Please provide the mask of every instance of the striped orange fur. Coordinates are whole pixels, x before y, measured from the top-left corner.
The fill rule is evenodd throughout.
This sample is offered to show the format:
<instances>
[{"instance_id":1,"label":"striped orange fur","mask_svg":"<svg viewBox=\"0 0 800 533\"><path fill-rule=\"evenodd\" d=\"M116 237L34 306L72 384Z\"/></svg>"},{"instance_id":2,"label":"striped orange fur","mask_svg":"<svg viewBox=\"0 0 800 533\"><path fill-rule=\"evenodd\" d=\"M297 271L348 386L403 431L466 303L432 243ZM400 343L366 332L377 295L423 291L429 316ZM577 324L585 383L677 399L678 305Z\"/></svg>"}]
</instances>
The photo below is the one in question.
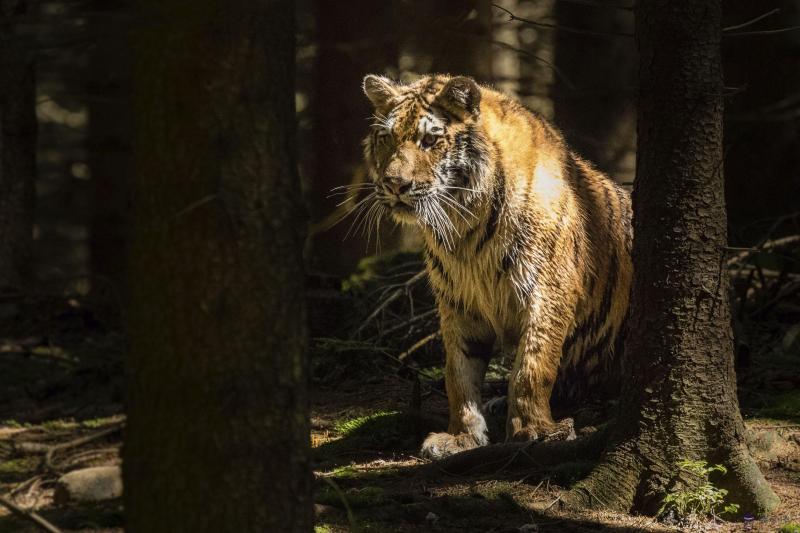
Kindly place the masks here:
<instances>
[{"instance_id":1,"label":"striped orange fur","mask_svg":"<svg viewBox=\"0 0 800 533\"><path fill-rule=\"evenodd\" d=\"M632 271L629 194L569 149L554 126L507 96L477 84L471 78L434 75L405 86L373 74L364 79L364 91L375 107L376 121L364 143L365 159L375 188L370 197L372 212L388 211L399 222L419 225L424 237L427 272L437 299L446 354L446 383L450 413L448 433L432 433L423 444L422 453L434 459L489 442L481 405L481 384L496 343L515 356L508 389L507 439L520 440L543 438L558 433L559 425L551 418L550 399L558 378L568 394L573 386L590 385L574 379L593 380L606 369L627 310Z\"/></svg>"}]
</instances>

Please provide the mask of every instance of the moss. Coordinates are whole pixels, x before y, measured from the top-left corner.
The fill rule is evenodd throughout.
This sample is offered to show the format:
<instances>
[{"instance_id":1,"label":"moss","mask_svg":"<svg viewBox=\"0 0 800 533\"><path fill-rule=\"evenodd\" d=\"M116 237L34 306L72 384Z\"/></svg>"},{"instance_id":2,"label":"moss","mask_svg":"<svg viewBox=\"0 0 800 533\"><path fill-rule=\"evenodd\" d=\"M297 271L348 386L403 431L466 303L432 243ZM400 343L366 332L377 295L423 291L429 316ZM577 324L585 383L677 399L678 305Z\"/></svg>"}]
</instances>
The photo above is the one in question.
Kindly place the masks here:
<instances>
[{"instance_id":1,"label":"moss","mask_svg":"<svg viewBox=\"0 0 800 533\"><path fill-rule=\"evenodd\" d=\"M579 462L566 462L554 466L551 471L553 479L559 485L570 486L589 474L593 465L592 463L577 461Z\"/></svg>"},{"instance_id":2,"label":"moss","mask_svg":"<svg viewBox=\"0 0 800 533\"><path fill-rule=\"evenodd\" d=\"M69 419L56 419L46 421L41 424L41 428L50 431L57 431L70 430L74 429L78 427L78 423L73 420Z\"/></svg>"},{"instance_id":3,"label":"moss","mask_svg":"<svg viewBox=\"0 0 800 533\"><path fill-rule=\"evenodd\" d=\"M359 489L353 488L342 492L348 504L352 508L360 508L381 506L394 502L389 498L387 498L383 489L379 487L367 486ZM340 495L333 488L327 487L317 494L315 498L316 502L321 504L344 508L345 504Z\"/></svg>"},{"instance_id":4,"label":"moss","mask_svg":"<svg viewBox=\"0 0 800 533\"><path fill-rule=\"evenodd\" d=\"M383 426L394 423L392 418L401 413L394 411L379 411L368 415L339 421L335 423L334 430L342 436L347 436L357 431L366 425L371 423L374 429L379 429Z\"/></svg>"},{"instance_id":5,"label":"moss","mask_svg":"<svg viewBox=\"0 0 800 533\"><path fill-rule=\"evenodd\" d=\"M388 411L381 411L367 415L339 421L334 426L334 431L340 438L324 444L314 449L317 458L322 461L326 458L339 457L346 452L353 452L371 454L377 451L390 451L394 452L413 449L417 447L419 418L407 413Z\"/></svg>"},{"instance_id":6,"label":"moss","mask_svg":"<svg viewBox=\"0 0 800 533\"><path fill-rule=\"evenodd\" d=\"M515 487L514 483L502 481L495 481L497 482L481 483L476 485L470 489L470 495L488 500L497 500L501 499L506 500L510 498L513 500L513 494Z\"/></svg>"},{"instance_id":7,"label":"moss","mask_svg":"<svg viewBox=\"0 0 800 533\"><path fill-rule=\"evenodd\" d=\"M337 480L351 480L368 481L398 475L399 469L395 467L376 469L360 469L352 465L348 465L335 468L326 475Z\"/></svg>"},{"instance_id":8,"label":"moss","mask_svg":"<svg viewBox=\"0 0 800 533\"><path fill-rule=\"evenodd\" d=\"M40 463L40 457L24 457L17 459L0 461L0 479L4 482L13 482L28 478L35 473Z\"/></svg>"}]
</instances>

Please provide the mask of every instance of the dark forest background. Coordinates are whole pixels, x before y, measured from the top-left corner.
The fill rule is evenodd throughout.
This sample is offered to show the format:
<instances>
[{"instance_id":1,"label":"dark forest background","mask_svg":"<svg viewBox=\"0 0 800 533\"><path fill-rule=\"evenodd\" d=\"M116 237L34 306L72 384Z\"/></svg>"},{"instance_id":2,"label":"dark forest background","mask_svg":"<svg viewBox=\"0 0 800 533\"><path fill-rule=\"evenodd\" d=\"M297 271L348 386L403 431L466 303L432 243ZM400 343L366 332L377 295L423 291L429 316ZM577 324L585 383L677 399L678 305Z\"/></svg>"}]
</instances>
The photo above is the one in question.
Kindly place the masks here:
<instances>
[{"instance_id":1,"label":"dark forest background","mask_svg":"<svg viewBox=\"0 0 800 533\"><path fill-rule=\"evenodd\" d=\"M310 269L337 274L349 273L368 249L358 236L343 240L348 224L330 225L338 202L329 196L333 187L365 179L361 164L361 143L372 111L359 86L365 73L381 73L404 81L429 72L462 73L519 97L526 105L557 123L576 150L621 183L631 184L635 173L635 136L636 50L631 9L611 3L558 0L504 2L442 1L423 4L409 1L297 2L297 116L301 178L311 223L305 258ZM14 18L19 42L29 57L38 124L33 268L37 280L83 293L124 291L127 195L131 169L130 39L133 14L126 2L29 2L24 15ZM740 35L731 29L723 47L726 89L725 154L726 193L732 246L752 246L770 232L791 232L800 193L798 130L800 34ZM790 2L725 2L725 25L732 26L776 9L780 10L752 29L790 27L799 23L798 3ZM385 227L382 249L414 249L418 244L412 236ZM527 20L541 21L540 25L512 20L502 7ZM770 228L780 217L785 217L778 228Z\"/></svg>"},{"instance_id":2,"label":"dark forest background","mask_svg":"<svg viewBox=\"0 0 800 533\"><path fill-rule=\"evenodd\" d=\"M162 473L178 458L186 495L164 503L160 510L214 499L220 490L239 503L260 495L258 483L273 466L293 486L280 497L313 493L319 530L429 531L438 525L466 531L487 531L499 521L514 531L530 521L558 531L643 531L636 518L546 515L561 493L592 469L577 459L543 473L530 465L509 477L471 473L435 486L400 474L421 466L415 454L424 434L441 426L446 409L438 319L422 270L420 238L413 229L384 222L376 238L352 227L348 213L358 199L335 194L335 188L368 180L360 155L373 111L360 86L368 72L407 82L433 72L466 75L514 96L560 128L572 148L629 190L637 176L637 99L640 75L633 4L620 0L305 0L234 5L230 21L219 4L172 2L108 0L0 0L0 495L18 517L0 511L0 531L26 531L34 510L71 531L122 528L120 463L127 452L137 472ZM729 241L723 266L731 274L731 308L739 399L759 466L786 505L771 526L800 518L800 86L800 0L726 1L722 1L723 163ZM311 438L311 447L288 462L272 456L242 484L219 461L208 466L178 435L190 435L212 447L221 426L233 450L228 458L261 457L260 444L291 429L294 444ZM226 106L227 89L240 83L259 95L252 112L270 119L270 168L236 166L241 151L258 155L263 132ZM268 206L292 227L279 229L243 218L232 225L250 248L228 247L224 215L203 209L217 204L217 179L235 200L232 209ZM96 467L116 485L97 503L62 479L73 471ZM229 66L224 55L234 23L263 54ZM581 427L599 426L618 408L614 401L569 413ZM153 476L127 474L137 493L125 502L147 517ZM487 398L505 390L510 361L501 358L491 364L483 393ZM229 289L208 311L203 293L208 278ZM309 402L311 418L286 422L280 415ZM204 515L184 530L221 531ZM301 261L277 255L295 245L303 250ZM264 384L284 393L274 410ZM219 521L238 514L231 508L212 514ZM155 488L170 493L170 480L159 479ZM277 175L274 196L262 187ZM227 380L242 384L241 390L223 390ZM131 389L142 401L130 412ZM297 367L307 365L311 390ZM276 290L261 281L287 280ZM659 49L669 55L672 43L666 38ZM202 170L186 179L194 160ZM150 390L148 378L166 376ZM145 519L130 530L148 531ZM305 499L291 509L312 509Z\"/></svg>"}]
</instances>

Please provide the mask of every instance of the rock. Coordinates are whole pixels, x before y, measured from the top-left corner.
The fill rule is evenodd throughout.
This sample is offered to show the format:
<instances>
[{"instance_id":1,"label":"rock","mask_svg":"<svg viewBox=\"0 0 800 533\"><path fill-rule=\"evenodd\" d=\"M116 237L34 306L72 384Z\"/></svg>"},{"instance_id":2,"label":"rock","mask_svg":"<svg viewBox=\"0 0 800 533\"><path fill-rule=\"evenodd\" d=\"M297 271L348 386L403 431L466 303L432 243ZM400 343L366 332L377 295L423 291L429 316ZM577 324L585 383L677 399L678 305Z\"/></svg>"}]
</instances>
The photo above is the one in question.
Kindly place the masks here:
<instances>
[{"instance_id":1,"label":"rock","mask_svg":"<svg viewBox=\"0 0 800 533\"><path fill-rule=\"evenodd\" d=\"M99 501L121 497L123 492L121 470L120 466L100 466L76 470L59 477L55 488L54 497L55 504L63 504L76 501L80 502Z\"/></svg>"},{"instance_id":2,"label":"rock","mask_svg":"<svg viewBox=\"0 0 800 533\"><path fill-rule=\"evenodd\" d=\"M521 526L520 526L518 530L523 533L527 533L539 531L539 529L537 525L533 523L529 523Z\"/></svg>"}]
</instances>

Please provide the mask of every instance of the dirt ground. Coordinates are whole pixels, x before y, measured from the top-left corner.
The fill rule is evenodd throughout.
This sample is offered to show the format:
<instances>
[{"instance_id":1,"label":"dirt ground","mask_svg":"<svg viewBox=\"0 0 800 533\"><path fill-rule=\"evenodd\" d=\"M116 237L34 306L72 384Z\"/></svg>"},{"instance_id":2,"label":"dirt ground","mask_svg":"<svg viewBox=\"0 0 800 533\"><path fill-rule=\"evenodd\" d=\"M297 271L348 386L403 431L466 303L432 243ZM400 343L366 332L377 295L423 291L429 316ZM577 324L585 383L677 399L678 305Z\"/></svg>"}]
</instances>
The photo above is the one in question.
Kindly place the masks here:
<instances>
[{"instance_id":1,"label":"dirt ground","mask_svg":"<svg viewBox=\"0 0 800 533\"><path fill-rule=\"evenodd\" d=\"M431 418L419 422L408 412L408 400L413 394L410 386L394 378L365 385L360 383L315 391L312 440L318 461L316 468L319 531L349 531L353 523L359 531L413 532L436 531L499 532L530 531L598 531L621 532L650 531L685 531L689 528L670 527L647 517L637 517L609 512L569 513L558 509L559 494L588 471L590 464L566 464L553 471L549 469L509 472L500 467L491 475L442 475L432 479L424 473L428 462L414 455L426 431L441 428L446 416L446 404L442 398L433 394L424 400L424 408ZM773 532L792 522L800 523L800 423L770 418L750 418L746 423L752 434L753 450L768 480L781 499L781 506L771 517L754 522L752 531ZM737 532L745 530L742 522L720 523L703 522L696 525L695 531Z\"/></svg>"},{"instance_id":2,"label":"dirt ground","mask_svg":"<svg viewBox=\"0 0 800 533\"><path fill-rule=\"evenodd\" d=\"M619 532L684 530L649 519L606 512L568 513L559 509L559 494L589 471L593 465L579 462L510 472L501 465L482 474L438 472L431 476L431 464L415 455L426 433L446 426L446 401L441 380L441 351L434 342L426 354L417 353L422 379L397 363L394 350L365 350L363 344L347 344L344 350L331 339L316 339L313 344L312 442L314 457L317 531L414 532L443 531L484 532L544 531L600 531ZM96 503L55 503L56 482L63 473L91 466L118 465L123 413L122 358L125 343L117 321L104 321L80 299L48 296L20 299L0 295L0 316L9 327L0 332L0 496L26 513L35 512L65 531L122 531L123 511L120 499ZM767 327L761 351L751 354L740 369L740 397L754 453L782 504L773 516L754 522L752 531L772 532L800 519L800 353L775 348L787 339ZM16 516L0 505L0 532L39 531L28 517ZM696 524L696 531L744 532L742 522ZM488 398L504 387L499 372L485 392Z\"/></svg>"}]
</instances>

